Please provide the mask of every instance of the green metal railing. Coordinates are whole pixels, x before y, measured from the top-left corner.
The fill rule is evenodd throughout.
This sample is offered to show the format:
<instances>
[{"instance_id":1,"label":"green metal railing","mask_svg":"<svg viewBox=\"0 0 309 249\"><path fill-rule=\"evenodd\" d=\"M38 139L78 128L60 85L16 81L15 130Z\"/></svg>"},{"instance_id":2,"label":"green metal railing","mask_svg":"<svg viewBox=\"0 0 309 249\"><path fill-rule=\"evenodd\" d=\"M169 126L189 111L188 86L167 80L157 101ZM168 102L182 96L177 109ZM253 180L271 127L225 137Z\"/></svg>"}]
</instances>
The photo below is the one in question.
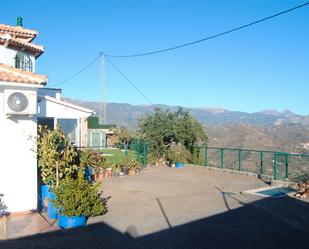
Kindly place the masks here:
<instances>
[{"instance_id":1,"label":"green metal railing","mask_svg":"<svg viewBox=\"0 0 309 249\"><path fill-rule=\"evenodd\" d=\"M191 147L191 152L197 149L198 153L192 153L197 158L192 158L191 163L198 165L202 165L206 167L214 167L223 169L227 169L245 172L255 173L259 175L269 176L275 179L293 179L309 172L309 154L294 154L286 152L263 150L256 150L237 148L215 147L205 146L203 147Z\"/></svg>"},{"instance_id":2,"label":"green metal railing","mask_svg":"<svg viewBox=\"0 0 309 249\"><path fill-rule=\"evenodd\" d=\"M148 159L148 144L143 140L134 140L131 144L127 145L124 146L125 151L125 155L127 158L128 154L128 150L134 150L136 153L136 159L141 162L142 166L145 167L147 166L148 162L147 157Z\"/></svg>"}]
</instances>

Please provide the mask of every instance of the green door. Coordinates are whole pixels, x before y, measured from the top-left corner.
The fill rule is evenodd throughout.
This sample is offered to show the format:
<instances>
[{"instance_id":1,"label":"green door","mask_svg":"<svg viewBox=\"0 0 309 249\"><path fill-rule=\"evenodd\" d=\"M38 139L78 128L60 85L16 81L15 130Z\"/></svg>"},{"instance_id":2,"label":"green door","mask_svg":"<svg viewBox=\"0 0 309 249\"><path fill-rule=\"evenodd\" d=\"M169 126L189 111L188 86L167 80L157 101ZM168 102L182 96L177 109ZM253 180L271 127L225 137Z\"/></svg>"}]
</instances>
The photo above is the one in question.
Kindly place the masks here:
<instances>
[{"instance_id":1,"label":"green door","mask_svg":"<svg viewBox=\"0 0 309 249\"><path fill-rule=\"evenodd\" d=\"M92 140L91 147L101 147L101 136L100 132L92 132Z\"/></svg>"},{"instance_id":2,"label":"green door","mask_svg":"<svg viewBox=\"0 0 309 249\"><path fill-rule=\"evenodd\" d=\"M104 147L106 147L106 133L103 131L89 131L88 136L88 143L89 147L99 148Z\"/></svg>"}]
</instances>

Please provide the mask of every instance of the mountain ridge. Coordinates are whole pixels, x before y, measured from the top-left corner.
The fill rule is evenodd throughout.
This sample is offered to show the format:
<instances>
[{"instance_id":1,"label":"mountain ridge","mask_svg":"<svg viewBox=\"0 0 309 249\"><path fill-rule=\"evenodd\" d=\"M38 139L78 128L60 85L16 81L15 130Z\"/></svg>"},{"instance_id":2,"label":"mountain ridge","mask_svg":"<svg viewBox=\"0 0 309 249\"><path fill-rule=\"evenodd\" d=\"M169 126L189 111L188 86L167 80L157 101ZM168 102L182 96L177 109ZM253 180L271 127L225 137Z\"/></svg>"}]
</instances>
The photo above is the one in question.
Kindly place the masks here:
<instances>
[{"instance_id":1,"label":"mountain ridge","mask_svg":"<svg viewBox=\"0 0 309 249\"><path fill-rule=\"evenodd\" d=\"M183 108L190 112L206 129L209 139L208 146L243 148L266 150L284 151L292 153L309 153L309 115L305 116L299 115L286 110L282 112L274 110L264 110L259 112L251 113L236 111L231 111L221 108L207 108ZM164 110L168 109L172 111L177 110L178 106L158 105L132 105L125 103L107 103L107 117L108 123L129 128L136 128L138 124L138 120L148 113L149 114L153 113L155 107L159 107ZM86 107L94 110L99 114L99 103L94 101L86 101L63 98L68 102Z\"/></svg>"},{"instance_id":2,"label":"mountain ridge","mask_svg":"<svg viewBox=\"0 0 309 249\"><path fill-rule=\"evenodd\" d=\"M288 110L280 112L276 110L264 110L251 113L239 111L232 111L218 107L202 107L194 108L182 107L188 111L200 122L204 125L213 126L227 124L225 125L246 124L262 127L278 126L284 124L298 124L309 125L309 115L304 116L302 115L296 114ZM108 123L124 126L130 128L136 128L138 123L138 119L143 117L144 115L153 113L155 108L160 108L163 110L168 110L173 111L177 110L178 106L171 106L162 104L152 105L133 105L126 103L107 103L107 119ZM99 114L99 102L93 101L85 101L63 97L64 100L74 104L80 105L96 111L97 115Z\"/></svg>"}]
</instances>

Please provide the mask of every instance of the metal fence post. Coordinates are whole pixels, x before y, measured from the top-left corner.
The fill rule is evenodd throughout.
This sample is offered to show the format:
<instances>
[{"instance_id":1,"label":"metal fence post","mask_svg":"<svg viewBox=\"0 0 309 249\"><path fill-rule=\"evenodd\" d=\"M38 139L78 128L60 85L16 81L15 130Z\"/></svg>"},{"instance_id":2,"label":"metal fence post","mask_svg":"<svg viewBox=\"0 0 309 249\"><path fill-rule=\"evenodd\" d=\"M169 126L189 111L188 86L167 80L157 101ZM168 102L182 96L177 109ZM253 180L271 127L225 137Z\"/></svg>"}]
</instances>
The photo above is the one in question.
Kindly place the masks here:
<instances>
[{"instance_id":1,"label":"metal fence post","mask_svg":"<svg viewBox=\"0 0 309 249\"><path fill-rule=\"evenodd\" d=\"M242 150L238 150L238 171L241 171L241 166L242 166L241 162L242 158Z\"/></svg>"},{"instance_id":2,"label":"metal fence post","mask_svg":"<svg viewBox=\"0 0 309 249\"><path fill-rule=\"evenodd\" d=\"M220 150L221 154L220 152L221 156L221 169L225 168L224 167L224 150L222 147Z\"/></svg>"},{"instance_id":3,"label":"metal fence post","mask_svg":"<svg viewBox=\"0 0 309 249\"><path fill-rule=\"evenodd\" d=\"M204 165L207 166L208 166L208 149L209 148L205 147L205 159L204 157L205 161L204 159Z\"/></svg>"},{"instance_id":4,"label":"metal fence post","mask_svg":"<svg viewBox=\"0 0 309 249\"><path fill-rule=\"evenodd\" d=\"M286 164L285 167L286 165L285 178L288 178L289 176L289 171L288 173L289 169L288 170L289 166L289 161L288 163L289 157L287 153L285 156L285 160Z\"/></svg>"},{"instance_id":5,"label":"metal fence post","mask_svg":"<svg viewBox=\"0 0 309 249\"><path fill-rule=\"evenodd\" d=\"M264 158L264 154L262 150L260 153L260 173L262 176L264 169L263 171Z\"/></svg>"},{"instance_id":6,"label":"metal fence post","mask_svg":"<svg viewBox=\"0 0 309 249\"><path fill-rule=\"evenodd\" d=\"M277 155L278 154L274 153L274 159L273 174L274 180L278 179L277 178Z\"/></svg>"}]
</instances>

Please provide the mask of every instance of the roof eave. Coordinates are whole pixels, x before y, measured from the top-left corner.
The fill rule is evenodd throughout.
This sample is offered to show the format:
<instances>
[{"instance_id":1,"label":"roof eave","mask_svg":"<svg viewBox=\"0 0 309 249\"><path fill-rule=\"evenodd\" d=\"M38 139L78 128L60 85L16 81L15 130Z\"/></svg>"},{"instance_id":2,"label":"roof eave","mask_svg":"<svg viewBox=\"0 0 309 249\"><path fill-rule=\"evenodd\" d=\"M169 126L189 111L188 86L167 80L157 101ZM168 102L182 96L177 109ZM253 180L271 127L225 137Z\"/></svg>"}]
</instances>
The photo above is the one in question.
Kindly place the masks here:
<instances>
[{"instance_id":1,"label":"roof eave","mask_svg":"<svg viewBox=\"0 0 309 249\"><path fill-rule=\"evenodd\" d=\"M39 95L39 97L43 98L49 101L62 105L66 106L70 108L75 109L79 111L91 114L95 114L95 111L90 109L86 108L73 104L69 103L65 101L54 98L47 95L43 96L45 95Z\"/></svg>"}]
</instances>

